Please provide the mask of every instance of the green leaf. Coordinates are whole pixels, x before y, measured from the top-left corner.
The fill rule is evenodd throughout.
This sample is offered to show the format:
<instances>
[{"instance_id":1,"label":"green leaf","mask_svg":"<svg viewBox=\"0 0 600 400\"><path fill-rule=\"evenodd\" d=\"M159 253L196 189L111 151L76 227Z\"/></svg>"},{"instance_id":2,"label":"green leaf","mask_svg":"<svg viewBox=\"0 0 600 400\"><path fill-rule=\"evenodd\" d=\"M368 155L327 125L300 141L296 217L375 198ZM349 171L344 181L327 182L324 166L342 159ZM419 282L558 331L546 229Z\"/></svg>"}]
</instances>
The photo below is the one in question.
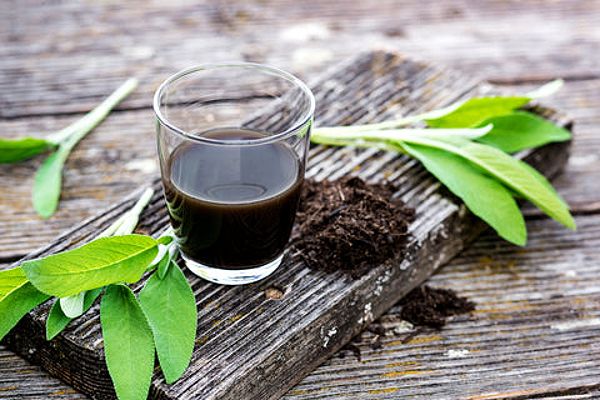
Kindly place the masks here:
<instances>
[{"instance_id":1,"label":"green leaf","mask_svg":"<svg viewBox=\"0 0 600 400\"><path fill-rule=\"evenodd\" d=\"M465 128L479 126L484 121L490 118L506 114L527 104L532 99L522 96L499 96L497 97L477 97L466 100L456 107L451 108L446 114L433 118L426 119L426 123L431 127L444 128Z\"/></svg>"},{"instance_id":2,"label":"green leaf","mask_svg":"<svg viewBox=\"0 0 600 400\"><path fill-rule=\"evenodd\" d=\"M43 162L35 175L32 197L33 205L36 212L43 218L47 219L53 215L57 208L60 196L62 181L62 170L68 153L60 148L58 150L47 157Z\"/></svg>"},{"instance_id":3,"label":"green leaf","mask_svg":"<svg viewBox=\"0 0 600 400\"><path fill-rule=\"evenodd\" d=\"M350 126L316 127L312 132L325 141L327 137L344 132L372 132L397 128L425 121L432 127L457 128L467 128L477 125L487 118L506 114L523 106L532 100L552 95L561 88L564 82L559 79L550 82L537 89L522 96L483 96L461 101L440 109L436 109L415 115L411 115L387 121L375 123L354 125ZM332 143L341 146L344 143Z\"/></svg>"},{"instance_id":4,"label":"green leaf","mask_svg":"<svg viewBox=\"0 0 600 400\"><path fill-rule=\"evenodd\" d=\"M569 207L565 200L556 192L552 185L548 180L548 179L529 164L521 160L517 160L521 167L529 171L529 173L550 191L554 191L558 199L563 203L564 207L568 209Z\"/></svg>"},{"instance_id":5,"label":"green leaf","mask_svg":"<svg viewBox=\"0 0 600 400\"><path fill-rule=\"evenodd\" d=\"M169 269L171 262L171 254L169 250L167 248L163 257L158 264L157 268L157 272L158 276L160 279L164 279Z\"/></svg>"},{"instance_id":6,"label":"green leaf","mask_svg":"<svg viewBox=\"0 0 600 400\"><path fill-rule=\"evenodd\" d=\"M6 297L13 291L24 285L27 281L27 278L22 268L19 267L0 271L0 302Z\"/></svg>"},{"instance_id":7,"label":"green leaf","mask_svg":"<svg viewBox=\"0 0 600 400\"><path fill-rule=\"evenodd\" d=\"M32 197L34 209L42 218L48 218L53 215L57 208L60 196L62 181L62 171L64 164L70 153L77 144L81 140L101 122L107 117L111 110L133 91L137 85L137 80L132 78L128 80L123 84L101 103L77 121L50 137L52 143L60 143L58 150L47 158L42 164L36 174L34 184Z\"/></svg>"},{"instance_id":8,"label":"green leaf","mask_svg":"<svg viewBox=\"0 0 600 400\"><path fill-rule=\"evenodd\" d=\"M493 124L493 129L485 135L476 139L478 142L490 145L510 153L516 152L525 149L538 147L553 142L568 141L571 137L571 133L567 130L543 118L531 113L522 111L514 111L512 113L487 119L481 125Z\"/></svg>"},{"instance_id":9,"label":"green leaf","mask_svg":"<svg viewBox=\"0 0 600 400\"><path fill-rule=\"evenodd\" d=\"M31 310L50 298L51 297L41 292L28 282L13 291L0 302L0 340Z\"/></svg>"},{"instance_id":10,"label":"green leaf","mask_svg":"<svg viewBox=\"0 0 600 400\"><path fill-rule=\"evenodd\" d=\"M30 311L37 306L47 300L50 296L40 292L27 281L20 267L8 270L0 271L0 340Z\"/></svg>"},{"instance_id":11,"label":"green leaf","mask_svg":"<svg viewBox=\"0 0 600 400\"><path fill-rule=\"evenodd\" d=\"M75 318L81 315L84 309L85 291L71 296L65 297L59 299L59 303L62 310L65 315L70 318Z\"/></svg>"},{"instance_id":12,"label":"green leaf","mask_svg":"<svg viewBox=\"0 0 600 400\"><path fill-rule=\"evenodd\" d=\"M154 366L154 344L152 332L142 309L134 294L126 285L111 285L107 289L101 303L100 315L104 344L106 363L119 400L143 400L147 398Z\"/></svg>"},{"instance_id":13,"label":"green leaf","mask_svg":"<svg viewBox=\"0 0 600 400\"><path fill-rule=\"evenodd\" d=\"M460 156L482 169L508 187L534 204L549 216L567 227L575 229L575 222L564 202L558 195L551 185L542 183L538 176L533 175L529 169L525 167L516 159L494 147L459 139L445 140L419 139L411 139L411 143L437 148Z\"/></svg>"},{"instance_id":14,"label":"green leaf","mask_svg":"<svg viewBox=\"0 0 600 400\"><path fill-rule=\"evenodd\" d=\"M162 236L157 239L159 243L166 246L172 243L174 239L172 236Z\"/></svg>"},{"instance_id":15,"label":"green leaf","mask_svg":"<svg viewBox=\"0 0 600 400\"><path fill-rule=\"evenodd\" d=\"M23 161L54 147L54 143L43 139L30 137L22 137L24 138L8 139L0 138L0 163L13 163Z\"/></svg>"},{"instance_id":16,"label":"green leaf","mask_svg":"<svg viewBox=\"0 0 600 400\"><path fill-rule=\"evenodd\" d=\"M51 308L46 323L46 339L51 340L64 330L73 319L66 316L63 312L58 299ZM103 288L96 289L85 292L83 307L83 312L82 314L89 310L97 298L102 293Z\"/></svg>"},{"instance_id":17,"label":"green leaf","mask_svg":"<svg viewBox=\"0 0 600 400\"><path fill-rule=\"evenodd\" d=\"M186 278L176 263L172 261L163 280L155 272L149 279L140 294L140 302L149 322L153 332L157 351L160 364L167 383L172 383L181 377L190 363L195 341L197 314L194 294Z\"/></svg>"},{"instance_id":18,"label":"green leaf","mask_svg":"<svg viewBox=\"0 0 600 400\"><path fill-rule=\"evenodd\" d=\"M416 145L412 145L404 143L402 147L408 154L417 159L438 179L453 193L461 199L470 210L488 224L503 238L508 241L521 246L525 245L527 236L525 222L516 202L509 192L504 186L494 179L481 173L477 168L455 155L439 149Z\"/></svg>"},{"instance_id":19,"label":"green leaf","mask_svg":"<svg viewBox=\"0 0 600 400\"><path fill-rule=\"evenodd\" d=\"M156 257L158 244L155 239L144 235L125 235L127 236L106 237L95 240L76 249L53 255L44 258L23 262L22 267L29 281L41 291L48 294L59 297L67 297L85 291L120 282L132 283L138 281L149 264Z\"/></svg>"}]
</instances>

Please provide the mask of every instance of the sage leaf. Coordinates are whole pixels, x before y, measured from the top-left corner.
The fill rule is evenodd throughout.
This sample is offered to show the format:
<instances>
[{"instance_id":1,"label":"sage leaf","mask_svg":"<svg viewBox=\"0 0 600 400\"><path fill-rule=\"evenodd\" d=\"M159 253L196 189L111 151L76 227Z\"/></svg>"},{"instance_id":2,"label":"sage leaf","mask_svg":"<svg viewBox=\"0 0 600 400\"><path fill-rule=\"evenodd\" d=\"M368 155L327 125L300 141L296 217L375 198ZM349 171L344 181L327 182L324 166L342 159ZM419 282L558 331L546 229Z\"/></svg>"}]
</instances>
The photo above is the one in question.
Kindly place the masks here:
<instances>
[{"instance_id":1,"label":"sage leaf","mask_svg":"<svg viewBox=\"0 0 600 400\"><path fill-rule=\"evenodd\" d=\"M0 302L0 314L2 317L0 321L0 340L31 310L50 298L51 297L41 292L28 282L13 291Z\"/></svg>"},{"instance_id":2,"label":"sage leaf","mask_svg":"<svg viewBox=\"0 0 600 400\"><path fill-rule=\"evenodd\" d=\"M0 163L13 163L23 161L48 150L54 147L56 145L49 141L43 139L31 137L22 137L24 138L8 139L0 138Z\"/></svg>"},{"instance_id":3,"label":"sage leaf","mask_svg":"<svg viewBox=\"0 0 600 400\"><path fill-rule=\"evenodd\" d=\"M60 197L62 182L62 170L66 160L77 143L81 140L101 122L107 117L111 110L133 91L137 85L137 80L132 78L128 80L123 84L94 109L66 128L58 132L51 137L51 142L60 143L56 152L52 154L43 162L35 176L32 198L34 208L41 217L46 219L53 215L57 208Z\"/></svg>"},{"instance_id":4,"label":"sage leaf","mask_svg":"<svg viewBox=\"0 0 600 400\"><path fill-rule=\"evenodd\" d=\"M482 125L492 124L493 128L490 132L476 139L479 142L493 146L505 152L512 153L520 151L525 149L538 147L553 142L568 141L571 137L571 133L567 130L543 118L531 113L523 111L513 111L511 113L490 118L484 121Z\"/></svg>"},{"instance_id":5,"label":"sage leaf","mask_svg":"<svg viewBox=\"0 0 600 400\"><path fill-rule=\"evenodd\" d=\"M109 285L101 301L100 314L104 345L106 364L119 400L143 400L147 398L154 366L155 354L153 336L146 317L139 303L131 290L126 285Z\"/></svg>"},{"instance_id":6,"label":"sage leaf","mask_svg":"<svg viewBox=\"0 0 600 400\"><path fill-rule=\"evenodd\" d=\"M106 237L95 240L76 249L34 260L26 261L21 265L30 282L42 292L58 297L67 297L88 290L94 289L111 284L123 282L132 283L138 281L146 268L156 255L158 243L155 239L144 235L125 235L127 236Z\"/></svg>"},{"instance_id":7,"label":"sage leaf","mask_svg":"<svg viewBox=\"0 0 600 400\"><path fill-rule=\"evenodd\" d=\"M538 182L546 187L550 191L554 191L558 199L563 203L564 207L568 209L569 207L565 200L559 195L561 194L556 193L554 188L548 180L548 179L529 164L521 160L517 160L520 165L524 169L528 170L532 177L538 180Z\"/></svg>"},{"instance_id":8,"label":"sage leaf","mask_svg":"<svg viewBox=\"0 0 600 400\"><path fill-rule=\"evenodd\" d=\"M21 268L16 268L8 270L0 271L0 339L1 341L19 321L30 311L42 303L49 299L49 296L41 292L28 282Z\"/></svg>"},{"instance_id":9,"label":"sage leaf","mask_svg":"<svg viewBox=\"0 0 600 400\"><path fill-rule=\"evenodd\" d=\"M318 127L313 130L323 137L342 132L370 132L383 130L394 129L424 121L431 127L458 128L466 128L476 126L483 120L508 113L521 107L533 100L551 95L558 91L564 84L563 80L557 79L546 84L522 96L482 96L455 103L443 108L431 110L420 114L406 116L392 120L381 122L348 126L340 126Z\"/></svg>"},{"instance_id":10,"label":"sage leaf","mask_svg":"<svg viewBox=\"0 0 600 400\"><path fill-rule=\"evenodd\" d=\"M163 257L158 264L157 268L157 272L158 276L160 279L164 279L169 269L171 262L171 255L169 249L167 249Z\"/></svg>"},{"instance_id":11,"label":"sage leaf","mask_svg":"<svg viewBox=\"0 0 600 400\"><path fill-rule=\"evenodd\" d=\"M517 245L524 246L527 238L527 233L524 219L516 202L509 191L499 182L483 173L472 165L456 155L434 148L403 143L402 147L408 154L421 162L427 170L446 186L449 190L462 200L469 209L488 224L504 239Z\"/></svg>"},{"instance_id":12,"label":"sage leaf","mask_svg":"<svg viewBox=\"0 0 600 400\"><path fill-rule=\"evenodd\" d=\"M83 313L84 307L85 291L71 296L65 297L59 299L59 303L62 310L65 315L70 318L75 318L79 316Z\"/></svg>"},{"instance_id":13,"label":"sage leaf","mask_svg":"<svg viewBox=\"0 0 600 400\"><path fill-rule=\"evenodd\" d=\"M173 236L162 236L157 239L159 243L166 246L172 243L174 239Z\"/></svg>"},{"instance_id":14,"label":"sage leaf","mask_svg":"<svg viewBox=\"0 0 600 400\"><path fill-rule=\"evenodd\" d=\"M13 291L23 285L27 282L27 278L22 268L19 267L0 271L0 302Z\"/></svg>"},{"instance_id":15,"label":"sage leaf","mask_svg":"<svg viewBox=\"0 0 600 400\"><path fill-rule=\"evenodd\" d=\"M64 330L73 319L65 315L58 300L51 307L46 323L46 339L51 340ZM82 314L88 311L102 292L103 288L99 288L85 292Z\"/></svg>"},{"instance_id":16,"label":"sage leaf","mask_svg":"<svg viewBox=\"0 0 600 400\"><path fill-rule=\"evenodd\" d=\"M532 98L524 96L498 96L496 97L477 97L469 99L450 109L446 114L425 120L430 127L443 128L465 128L479 126L489 118L507 114L527 104Z\"/></svg>"},{"instance_id":17,"label":"sage leaf","mask_svg":"<svg viewBox=\"0 0 600 400\"><path fill-rule=\"evenodd\" d=\"M65 149L60 149L49 155L43 162L35 175L32 196L33 205L35 210L42 218L47 219L53 215L57 208L60 196L62 181L62 170L68 154Z\"/></svg>"},{"instance_id":18,"label":"sage leaf","mask_svg":"<svg viewBox=\"0 0 600 400\"><path fill-rule=\"evenodd\" d=\"M167 383L172 383L179 379L189 365L194 347L196 330L197 312L194 294L180 267L172 260L163 280L155 273L151 276L140 293L139 298L142 307L147 317L154 336L155 344L160 364Z\"/></svg>"},{"instance_id":19,"label":"sage leaf","mask_svg":"<svg viewBox=\"0 0 600 400\"><path fill-rule=\"evenodd\" d=\"M169 228L158 237L157 240L159 243L159 251L157 256L150 266L151 267L157 267L157 272L160 279L163 279L166 273L170 266L171 260L175 260L177 256L179 251L177 246L174 242L172 228Z\"/></svg>"},{"instance_id":20,"label":"sage leaf","mask_svg":"<svg viewBox=\"0 0 600 400\"><path fill-rule=\"evenodd\" d=\"M493 147L469 141L454 138L450 140L438 140L420 138L411 139L411 143L435 148L455 154L471 162L535 205L550 217L569 228L574 229L575 223L566 205L549 183L542 183L548 180L540 176L534 176L528 168L524 168L520 162L502 151Z\"/></svg>"}]
</instances>

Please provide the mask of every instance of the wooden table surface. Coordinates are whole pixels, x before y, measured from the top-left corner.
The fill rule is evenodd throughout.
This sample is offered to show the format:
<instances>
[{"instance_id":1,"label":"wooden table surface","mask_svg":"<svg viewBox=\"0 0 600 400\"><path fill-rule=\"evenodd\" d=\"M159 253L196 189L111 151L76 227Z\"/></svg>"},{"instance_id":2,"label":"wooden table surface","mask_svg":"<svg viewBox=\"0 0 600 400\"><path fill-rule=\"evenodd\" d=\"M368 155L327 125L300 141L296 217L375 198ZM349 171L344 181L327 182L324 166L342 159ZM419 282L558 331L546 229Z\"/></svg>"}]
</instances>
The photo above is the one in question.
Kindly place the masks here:
<instances>
[{"instance_id":1,"label":"wooden table surface","mask_svg":"<svg viewBox=\"0 0 600 400\"><path fill-rule=\"evenodd\" d=\"M547 103L570 113L577 123L573 154L566 171L555 183L576 213L579 230L572 234L530 209L530 243L526 249L515 248L488 234L431 279L434 285L453 288L480 303L474 315L455 318L442 332L425 332L406 342L403 328L382 339L383 347L374 351L369 344L375 337L367 331L357 341L364 353L361 362L344 350L320 367L288 394L289 399L449 398L493 399L500 398L594 398L600 395L600 239L600 139L595 129L600 123L600 1L463 1L447 2L395 1L206 1L50 2L17 0L0 3L0 124L3 136L44 135L73 121L130 76L137 76L142 82L138 91L79 145L67 164L61 210L49 221L41 221L32 211L29 198L33 174L40 160L0 168L0 265L13 262L157 175L150 104L152 91L166 75L191 64L229 60L249 60L276 64L308 79L359 50L383 48L448 65L521 91L556 77L566 78L567 86ZM70 388L0 346L0 399L83 398ZM392 317L382 317L382 324L394 326Z\"/></svg>"}]
</instances>

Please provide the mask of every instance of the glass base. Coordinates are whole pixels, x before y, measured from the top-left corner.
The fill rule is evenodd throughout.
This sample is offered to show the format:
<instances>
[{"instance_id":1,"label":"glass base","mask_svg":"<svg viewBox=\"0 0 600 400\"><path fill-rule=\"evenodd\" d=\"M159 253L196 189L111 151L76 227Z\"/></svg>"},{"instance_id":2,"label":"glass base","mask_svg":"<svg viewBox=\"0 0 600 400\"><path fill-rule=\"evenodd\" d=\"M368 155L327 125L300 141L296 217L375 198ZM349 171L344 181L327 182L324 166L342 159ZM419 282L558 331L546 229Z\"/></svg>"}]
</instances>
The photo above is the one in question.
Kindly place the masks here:
<instances>
[{"instance_id":1,"label":"glass base","mask_svg":"<svg viewBox=\"0 0 600 400\"><path fill-rule=\"evenodd\" d=\"M226 285L242 285L256 282L265 278L275 271L281 263L283 258L283 254L276 259L262 266L256 268L235 270L227 269L222 269L206 266L189 259L182 253L182 256L188 269L196 275L204 279L214 283Z\"/></svg>"}]
</instances>

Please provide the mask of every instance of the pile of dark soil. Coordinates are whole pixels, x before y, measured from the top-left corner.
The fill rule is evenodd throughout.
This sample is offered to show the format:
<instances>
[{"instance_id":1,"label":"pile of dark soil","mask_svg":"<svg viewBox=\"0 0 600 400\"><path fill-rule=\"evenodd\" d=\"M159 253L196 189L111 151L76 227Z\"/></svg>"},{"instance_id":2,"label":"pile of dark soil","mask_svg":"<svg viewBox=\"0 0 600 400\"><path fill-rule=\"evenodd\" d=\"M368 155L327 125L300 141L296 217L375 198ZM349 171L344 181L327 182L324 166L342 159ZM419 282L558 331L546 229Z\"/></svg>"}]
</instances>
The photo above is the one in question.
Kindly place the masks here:
<instances>
[{"instance_id":1,"label":"pile of dark soil","mask_svg":"<svg viewBox=\"0 0 600 400\"><path fill-rule=\"evenodd\" d=\"M391 199L396 187L390 184L367 184L362 179L354 177L331 182L327 181L319 182L306 180L297 216L297 228L292 245L310 268L333 272L341 269L356 279L369 270L402 253L408 237L408 226L414 220L415 210L407 206L399 199Z\"/></svg>"},{"instance_id":2,"label":"pile of dark soil","mask_svg":"<svg viewBox=\"0 0 600 400\"><path fill-rule=\"evenodd\" d=\"M440 329L445 325L448 317L455 315L468 313L474 310L476 305L475 303L463 297L458 296L453 290L440 288L433 288L427 285L423 285L413 290L398 303L401 307L400 318L407 321L416 326Z\"/></svg>"}]
</instances>

